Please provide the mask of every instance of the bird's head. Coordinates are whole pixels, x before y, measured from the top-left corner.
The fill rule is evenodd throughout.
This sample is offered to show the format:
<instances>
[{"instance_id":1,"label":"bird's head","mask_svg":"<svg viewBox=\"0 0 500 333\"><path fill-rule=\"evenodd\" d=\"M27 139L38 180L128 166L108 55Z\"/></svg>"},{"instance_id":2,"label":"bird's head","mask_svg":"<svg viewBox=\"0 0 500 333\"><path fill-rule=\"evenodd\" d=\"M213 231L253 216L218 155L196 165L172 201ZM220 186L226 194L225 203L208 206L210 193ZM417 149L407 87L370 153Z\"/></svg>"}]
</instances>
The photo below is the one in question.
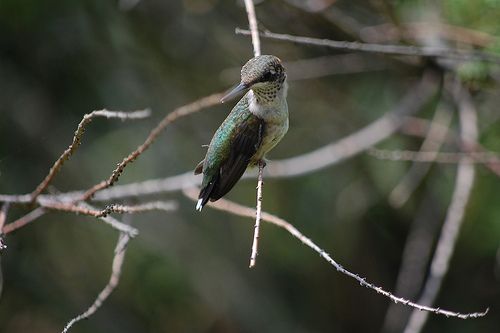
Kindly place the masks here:
<instances>
[{"instance_id":1,"label":"bird's head","mask_svg":"<svg viewBox=\"0 0 500 333\"><path fill-rule=\"evenodd\" d=\"M271 55L261 55L251 59L241 68L241 82L232 90L221 99L223 103L236 96L240 93L249 89L266 89L270 87L276 87L280 88L283 84L286 78L285 70L281 63L281 61L278 57Z\"/></svg>"}]
</instances>

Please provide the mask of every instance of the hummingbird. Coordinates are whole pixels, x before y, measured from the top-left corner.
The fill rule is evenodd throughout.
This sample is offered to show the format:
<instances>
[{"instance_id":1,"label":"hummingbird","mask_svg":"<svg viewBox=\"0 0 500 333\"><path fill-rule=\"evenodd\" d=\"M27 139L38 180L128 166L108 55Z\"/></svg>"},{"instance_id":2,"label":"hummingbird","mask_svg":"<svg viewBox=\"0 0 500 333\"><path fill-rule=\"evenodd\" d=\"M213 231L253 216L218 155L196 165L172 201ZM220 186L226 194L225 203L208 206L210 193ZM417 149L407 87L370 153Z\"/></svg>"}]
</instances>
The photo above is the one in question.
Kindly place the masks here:
<instances>
[{"instance_id":1,"label":"hummingbird","mask_svg":"<svg viewBox=\"0 0 500 333\"><path fill-rule=\"evenodd\" d=\"M221 99L221 104L246 91L245 95L241 98L215 133L209 145L205 158L195 167L195 174L203 173L203 178L196 210L201 211L208 201L216 201L229 192L240 178L248 167L254 167L260 164L264 167L266 154L279 143L288 130L289 125L288 114L288 108L286 100L287 92L286 72L279 58L272 55L260 55L249 60L241 69L241 82Z\"/></svg>"}]
</instances>

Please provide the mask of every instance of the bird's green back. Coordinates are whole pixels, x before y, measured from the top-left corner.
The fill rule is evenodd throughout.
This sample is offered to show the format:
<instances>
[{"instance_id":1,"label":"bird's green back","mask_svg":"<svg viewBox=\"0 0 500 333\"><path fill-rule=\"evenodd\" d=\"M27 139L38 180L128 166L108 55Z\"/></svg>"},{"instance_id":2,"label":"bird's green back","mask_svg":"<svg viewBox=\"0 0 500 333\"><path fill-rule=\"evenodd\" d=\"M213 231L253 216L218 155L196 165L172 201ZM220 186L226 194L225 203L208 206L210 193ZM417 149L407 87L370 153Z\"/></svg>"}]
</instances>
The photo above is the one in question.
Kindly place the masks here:
<instances>
[{"instance_id":1,"label":"bird's green back","mask_svg":"<svg viewBox=\"0 0 500 333\"><path fill-rule=\"evenodd\" d=\"M206 156L203 167L203 171L204 177L202 186L207 185L215 174L219 172L220 167L230 154L231 144L240 124L244 123L250 126L254 123L258 127L258 119L249 111L248 92L235 106L216 132L211 141Z\"/></svg>"}]
</instances>

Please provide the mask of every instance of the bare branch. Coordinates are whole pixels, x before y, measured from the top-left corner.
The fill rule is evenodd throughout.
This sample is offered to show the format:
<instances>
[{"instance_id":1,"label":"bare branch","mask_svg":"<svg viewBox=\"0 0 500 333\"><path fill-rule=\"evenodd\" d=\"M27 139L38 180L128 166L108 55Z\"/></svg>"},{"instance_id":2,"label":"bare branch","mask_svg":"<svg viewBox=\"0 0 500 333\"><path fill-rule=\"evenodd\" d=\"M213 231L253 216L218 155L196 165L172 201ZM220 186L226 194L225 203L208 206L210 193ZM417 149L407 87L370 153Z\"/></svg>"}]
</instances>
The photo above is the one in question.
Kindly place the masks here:
<instances>
[{"instance_id":1,"label":"bare branch","mask_svg":"<svg viewBox=\"0 0 500 333\"><path fill-rule=\"evenodd\" d=\"M368 149L368 154L378 159L396 161L410 161L424 163L449 163L453 164L460 163L466 157L468 158L462 163L473 164L500 164L500 154L492 152L449 152L427 151L394 150L387 150L374 148Z\"/></svg>"},{"instance_id":2,"label":"bare branch","mask_svg":"<svg viewBox=\"0 0 500 333\"><path fill-rule=\"evenodd\" d=\"M44 208L38 207L27 214L11 223L7 224L3 227L3 234L8 234L11 232L23 227L28 224L34 221L45 214L46 210Z\"/></svg>"},{"instance_id":3,"label":"bare branch","mask_svg":"<svg viewBox=\"0 0 500 333\"><path fill-rule=\"evenodd\" d=\"M45 190L65 163L79 146L86 127L95 117L116 118L123 120L132 119L141 119L149 116L151 112L148 108L146 110L130 112L111 111L105 110L94 111L88 114L85 114L78 126L75 132L72 143L70 145L56 161L51 168L48 174L45 178L30 195L30 200L35 201L38 196Z\"/></svg>"},{"instance_id":4,"label":"bare branch","mask_svg":"<svg viewBox=\"0 0 500 333\"><path fill-rule=\"evenodd\" d=\"M257 192L256 215L255 221L253 241L250 262L249 267L252 268L255 266L258 253L258 245L260 226L262 210L262 202L263 198L262 194L263 184L263 176L264 162L260 161L258 167L258 177Z\"/></svg>"},{"instance_id":5,"label":"bare branch","mask_svg":"<svg viewBox=\"0 0 500 333\"><path fill-rule=\"evenodd\" d=\"M253 0L244 0L246 12L247 12L248 19L254 53L254 57L260 56L261 54L260 40L259 35L257 22Z\"/></svg>"},{"instance_id":6,"label":"bare branch","mask_svg":"<svg viewBox=\"0 0 500 333\"><path fill-rule=\"evenodd\" d=\"M431 166L430 164L421 164L413 163L411 167L398 184L391 192L389 196L389 202L394 207L400 207L404 205L425 176L426 176ZM453 113L442 105L437 108L426 137L420 148L419 152L426 152L437 151L433 154L434 160L437 156L440 148L446 137Z\"/></svg>"},{"instance_id":7,"label":"bare branch","mask_svg":"<svg viewBox=\"0 0 500 333\"><path fill-rule=\"evenodd\" d=\"M117 230L129 234L132 238L138 234L138 230L134 228L124 224L109 216L97 216L103 212L95 208L84 202L80 202L78 206L72 204L49 202L44 202L41 207L39 207L15 221L5 225L3 228L3 234L8 234L34 221L45 214L49 210L54 210L71 212L79 214L88 215L98 217L106 223L110 225Z\"/></svg>"},{"instance_id":8,"label":"bare branch","mask_svg":"<svg viewBox=\"0 0 500 333\"><path fill-rule=\"evenodd\" d=\"M164 117L162 121L152 130L144 142L135 150L122 160L114 170L109 178L95 185L85 192L79 200L84 201L88 200L97 192L113 185L119 178L126 166L134 161L146 150L147 150L168 125L181 118L219 103L222 96L221 94L215 94L201 98L196 101L178 108Z\"/></svg>"},{"instance_id":9,"label":"bare branch","mask_svg":"<svg viewBox=\"0 0 500 333\"><path fill-rule=\"evenodd\" d=\"M64 328L62 332L65 333L76 323L93 315L102 305L107 299L119 283L120 278L126 250L128 243L131 238L129 234L121 232L114 252L115 253L112 264L112 270L110 278L108 284L104 288L99 294L93 303L86 311L70 320Z\"/></svg>"},{"instance_id":10,"label":"bare branch","mask_svg":"<svg viewBox=\"0 0 500 333\"><path fill-rule=\"evenodd\" d=\"M449 263L454 251L455 246L464 216L467 203L473 186L475 173L474 166L470 161L470 157L463 157L459 163L457 173L455 187L445 221L443 225L434 255L432 259L429 275L423 289L419 302L425 304L432 304L436 298L449 267ZM477 116L468 91L457 82L453 94L459 110L461 130L461 136L464 144L469 144L477 141ZM424 313L413 311L406 327L403 333L419 333L425 324L428 316Z\"/></svg>"},{"instance_id":11,"label":"bare branch","mask_svg":"<svg viewBox=\"0 0 500 333\"><path fill-rule=\"evenodd\" d=\"M284 34L273 33L269 31L259 32L261 37L271 39L291 42L295 43L327 47L337 49L384 54L412 56L453 59L459 61L483 61L495 64L500 65L500 56L489 52L475 51L447 48L427 46L414 46L375 44L356 42L338 41L326 39L322 39ZM249 35L252 33L247 30L236 28L236 34Z\"/></svg>"},{"instance_id":12,"label":"bare branch","mask_svg":"<svg viewBox=\"0 0 500 333\"><path fill-rule=\"evenodd\" d=\"M156 210L165 211L169 212L175 210L179 207L178 206L177 202L173 201L156 201L152 202L143 203L138 205L123 205L113 204L106 207L102 212L103 216L105 216L111 213L117 213L121 214L128 213L137 213Z\"/></svg>"},{"instance_id":13,"label":"bare branch","mask_svg":"<svg viewBox=\"0 0 500 333\"><path fill-rule=\"evenodd\" d=\"M68 212L96 217L98 218L107 216L112 213L117 213L121 214L130 213L138 213L148 211L156 210L171 211L177 209L177 203L172 201L167 202L163 201L158 201L140 204L138 205L126 205L112 204L101 210L97 209L89 209L73 203L56 202L48 201L42 201L41 206L47 209L57 211Z\"/></svg>"},{"instance_id":14,"label":"bare branch","mask_svg":"<svg viewBox=\"0 0 500 333\"><path fill-rule=\"evenodd\" d=\"M110 216L103 216L98 218L113 228L121 232L126 234L131 238L132 238L138 235L139 231L135 228L124 223L119 221L116 219ZM96 208L84 202L80 202L79 205L84 208L90 210L96 210Z\"/></svg>"},{"instance_id":15,"label":"bare branch","mask_svg":"<svg viewBox=\"0 0 500 333\"><path fill-rule=\"evenodd\" d=\"M0 202L8 203L22 204L26 204L30 203L32 198L31 194L18 195L0 194Z\"/></svg>"},{"instance_id":16,"label":"bare branch","mask_svg":"<svg viewBox=\"0 0 500 333\"><path fill-rule=\"evenodd\" d=\"M481 31L473 30L463 27L451 25L439 22L413 22L411 23L405 23L401 25L401 29L397 29L391 24L384 24L375 26L365 27L360 29L360 36L366 41L373 43L384 43L404 38L415 40L423 39L431 35L437 35L443 38L457 42L482 47L486 47L497 41L497 37Z\"/></svg>"},{"instance_id":17,"label":"bare branch","mask_svg":"<svg viewBox=\"0 0 500 333\"><path fill-rule=\"evenodd\" d=\"M106 215L103 213L107 211L105 210L91 209L82 207L72 203L52 202L43 202L41 206L49 210L74 213L78 215L86 215L96 217L102 217Z\"/></svg>"},{"instance_id":18,"label":"bare branch","mask_svg":"<svg viewBox=\"0 0 500 333\"><path fill-rule=\"evenodd\" d=\"M463 319L476 318L482 317L486 315L489 309L485 310L484 312L464 313L455 312L437 308L421 305L396 296L382 288L368 282L363 278L358 275L347 270L333 259L322 249L311 240L304 235L290 223L285 220L266 212L262 212L262 220L284 229L289 233L318 254L339 272L348 276L356 280L362 286L369 288L386 297L390 298L393 302L402 304L422 311L426 311L450 317L455 317ZM253 208L247 207L233 202L226 199L220 199L215 202L209 202L206 206L219 210L231 213L235 215L253 218L255 211ZM193 201L197 201L197 197L198 189L183 189L184 194Z\"/></svg>"}]
</instances>

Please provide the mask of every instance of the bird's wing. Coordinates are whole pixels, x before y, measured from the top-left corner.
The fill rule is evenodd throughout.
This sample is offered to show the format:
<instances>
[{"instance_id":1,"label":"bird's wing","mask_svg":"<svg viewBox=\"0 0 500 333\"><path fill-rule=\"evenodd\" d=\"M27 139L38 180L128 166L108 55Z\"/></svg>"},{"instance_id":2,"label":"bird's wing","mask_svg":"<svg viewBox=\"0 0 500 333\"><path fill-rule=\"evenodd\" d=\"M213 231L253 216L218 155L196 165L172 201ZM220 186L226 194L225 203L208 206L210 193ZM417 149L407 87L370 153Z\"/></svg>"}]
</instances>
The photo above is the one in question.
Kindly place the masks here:
<instances>
[{"instance_id":1,"label":"bird's wing","mask_svg":"<svg viewBox=\"0 0 500 333\"><path fill-rule=\"evenodd\" d=\"M200 209L210 200L214 201L220 198L224 195L229 192L242 175L247 167L250 160L262 143L262 138L264 131L264 120L255 116L249 111L247 99L245 95L236 105L223 123L216 132L209 146L202 169L203 173L203 180L199 197L198 209Z\"/></svg>"},{"instance_id":2,"label":"bird's wing","mask_svg":"<svg viewBox=\"0 0 500 333\"><path fill-rule=\"evenodd\" d=\"M220 164L218 179L210 196L210 200L214 201L220 198L230 191L236 183L241 177L245 171L252 157L261 145L263 136L265 123L262 119L249 113L247 119L235 127L231 134L229 153L226 159Z\"/></svg>"}]
</instances>

